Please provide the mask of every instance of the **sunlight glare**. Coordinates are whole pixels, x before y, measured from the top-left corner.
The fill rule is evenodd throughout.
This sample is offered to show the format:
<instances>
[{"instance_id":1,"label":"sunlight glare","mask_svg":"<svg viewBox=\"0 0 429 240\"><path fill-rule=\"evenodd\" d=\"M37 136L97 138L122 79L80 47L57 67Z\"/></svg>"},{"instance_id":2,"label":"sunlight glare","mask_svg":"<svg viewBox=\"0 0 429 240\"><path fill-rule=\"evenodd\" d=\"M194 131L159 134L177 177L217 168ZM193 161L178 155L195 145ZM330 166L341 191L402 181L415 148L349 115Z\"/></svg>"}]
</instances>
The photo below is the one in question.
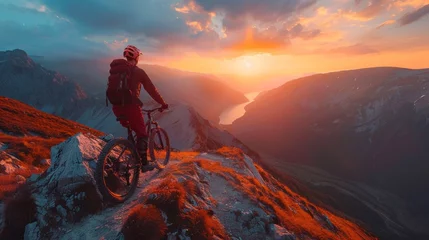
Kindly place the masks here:
<instances>
[{"instance_id":1,"label":"sunlight glare","mask_svg":"<svg viewBox=\"0 0 429 240\"><path fill-rule=\"evenodd\" d=\"M234 72L239 75L258 75L263 74L268 70L264 60L267 56L271 56L268 54L258 54L254 55L248 55L242 56L229 60L226 61L230 63L233 71Z\"/></svg>"}]
</instances>

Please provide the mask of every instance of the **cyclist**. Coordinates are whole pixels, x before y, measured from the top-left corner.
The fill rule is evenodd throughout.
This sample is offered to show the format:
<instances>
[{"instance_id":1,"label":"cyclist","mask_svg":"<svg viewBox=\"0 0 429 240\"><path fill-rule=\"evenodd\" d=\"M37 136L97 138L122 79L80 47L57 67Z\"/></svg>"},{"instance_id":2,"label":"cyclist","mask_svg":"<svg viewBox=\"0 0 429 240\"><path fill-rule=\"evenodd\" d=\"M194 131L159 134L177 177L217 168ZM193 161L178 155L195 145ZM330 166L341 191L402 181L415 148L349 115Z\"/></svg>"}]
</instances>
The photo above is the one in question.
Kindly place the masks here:
<instances>
[{"instance_id":1,"label":"cyclist","mask_svg":"<svg viewBox=\"0 0 429 240\"><path fill-rule=\"evenodd\" d=\"M168 109L168 105L161 96L144 70L137 66L139 59L142 54L140 50L134 46L130 45L124 49L123 53L124 59L114 59L110 65L108 90L106 93L107 97L113 106L112 109L115 116L120 119L121 125L125 127L129 125L132 130L136 133L137 139L137 150L141 158L141 171L144 172L153 170L155 166L148 163L147 155L148 143L148 135L146 128L142 111L143 104L139 98L142 86L155 101L162 105L162 109ZM125 79L126 91L118 98L119 87L121 91L123 87L122 80ZM115 88L112 92L110 88Z\"/></svg>"}]
</instances>

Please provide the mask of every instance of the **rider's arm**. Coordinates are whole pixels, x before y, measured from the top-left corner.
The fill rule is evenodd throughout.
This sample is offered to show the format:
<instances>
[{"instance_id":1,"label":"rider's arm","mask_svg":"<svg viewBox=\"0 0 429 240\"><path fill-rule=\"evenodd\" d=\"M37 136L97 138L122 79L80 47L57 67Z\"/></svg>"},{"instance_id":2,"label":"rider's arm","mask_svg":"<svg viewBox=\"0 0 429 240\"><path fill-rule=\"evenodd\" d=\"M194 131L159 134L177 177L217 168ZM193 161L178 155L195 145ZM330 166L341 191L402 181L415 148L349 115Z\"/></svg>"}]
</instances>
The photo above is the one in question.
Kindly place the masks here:
<instances>
[{"instance_id":1,"label":"rider's arm","mask_svg":"<svg viewBox=\"0 0 429 240\"><path fill-rule=\"evenodd\" d=\"M166 104L162 97L159 93L157 89L153 84L149 77L143 69L139 69L139 80L142 84L144 88L153 99L157 102L162 105L166 105Z\"/></svg>"}]
</instances>

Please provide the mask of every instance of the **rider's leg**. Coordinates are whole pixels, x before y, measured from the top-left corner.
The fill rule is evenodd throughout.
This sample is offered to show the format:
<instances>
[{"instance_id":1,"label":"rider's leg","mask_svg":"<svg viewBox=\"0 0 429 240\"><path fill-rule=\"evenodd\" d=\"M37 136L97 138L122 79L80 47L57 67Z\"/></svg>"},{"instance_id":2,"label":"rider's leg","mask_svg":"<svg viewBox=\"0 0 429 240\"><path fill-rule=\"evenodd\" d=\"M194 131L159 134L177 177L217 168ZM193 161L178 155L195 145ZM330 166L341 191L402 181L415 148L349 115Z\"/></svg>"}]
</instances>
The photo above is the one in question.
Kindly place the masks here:
<instances>
[{"instance_id":1,"label":"rider's leg","mask_svg":"<svg viewBox=\"0 0 429 240\"><path fill-rule=\"evenodd\" d=\"M128 115L127 108L123 106L121 106L113 105L112 109L115 116L117 117L121 117L126 116L128 119ZM123 127L127 127L128 123L129 124L128 120L121 120L120 123Z\"/></svg>"},{"instance_id":2,"label":"rider's leg","mask_svg":"<svg viewBox=\"0 0 429 240\"><path fill-rule=\"evenodd\" d=\"M148 163L147 157L148 141L148 137L139 137L137 140L137 149L139 153L141 160L142 165L147 165Z\"/></svg>"},{"instance_id":3,"label":"rider's leg","mask_svg":"<svg viewBox=\"0 0 429 240\"><path fill-rule=\"evenodd\" d=\"M130 128L136 133L137 139L137 149L141 158L142 165L146 165L148 163L147 158L148 140L148 136L146 130L143 114L142 115L141 107L137 106L129 106L128 113L128 118L130 122Z\"/></svg>"}]
</instances>

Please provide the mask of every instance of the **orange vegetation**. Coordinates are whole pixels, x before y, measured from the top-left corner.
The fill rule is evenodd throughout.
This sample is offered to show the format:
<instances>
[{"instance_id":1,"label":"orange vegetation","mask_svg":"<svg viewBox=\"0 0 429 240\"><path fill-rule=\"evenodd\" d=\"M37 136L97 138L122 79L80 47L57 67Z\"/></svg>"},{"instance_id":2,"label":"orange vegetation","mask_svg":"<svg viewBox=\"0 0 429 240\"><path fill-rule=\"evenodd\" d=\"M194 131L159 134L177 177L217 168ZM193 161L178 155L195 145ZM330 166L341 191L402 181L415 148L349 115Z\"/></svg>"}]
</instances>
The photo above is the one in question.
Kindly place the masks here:
<instances>
[{"instance_id":1,"label":"orange vegetation","mask_svg":"<svg viewBox=\"0 0 429 240\"><path fill-rule=\"evenodd\" d=\"M241 149L233 147L223 147L221 148L216 150L215 153L216 153L227 158L230 158L242 161L244 160L244 154Z\"/></svg>"},{"instance_id":2,"label":"orange vegetation","mask_svg":"<svg viewBox=\"0 0 429 240\"><path fill-rule=\"evenodd\" d=\"M49 158L51 147L60 143L66 138L81 132L88 132L100 137L102 133L80 124L49 114L43 112L16 100L0 97L0 130L4 131L0 135L0 142L8 144L7 152L28 163L37 165L40 160L45 158Z\"/></svg>"},{"instance_id":3,"label":"orange vegetation","mask_svg":"<svg viewBox=\"0 0 429 240\"><path fill-rule=\"evenodd\" d=\"M43 112L16 100L3 97L0 97L0 129L7 134L20 136L33 135L45 138L67 138L79 132L89 132L97 136L101 135L102 133L78 123Z\"/></svg>"},{"instance_id":4,"label":"orange vegetation","mask_svg":"<svg viewBox=\"0 0 429 240\"><path fill-rule=\"evenodd\" d=\"M186 194L187 194L183 185L173 178L168 177L164 180L159 185L148 190L151 193L145 203L154 205L159 209L166 213L168 218L170 222L176 225L180 223L180 215L185 205L186 199Z\"/></svg>"},{"instance_id":5,"label":"orange vegetation","mask_svg":"<svg viewBox=\"0 0 429 240\"><path fill-rule=\"evenodd\" d=\"M191 160L193 159L201 153L195 152L171 152L170 159L178 160L180 161Z\"/></svg>"},{"instance_id":6,"label":"orange vegetation","mask_svg":"<svg viewBox=\"0 0 429 240\"><path fill-rule=\"evenodd\" d=\"M213 212L205 209L196 208L190 211L189 210L185 211L185 205L188 204L194 194L201 195L201 190L193 180L189 179L181 183L171 176L167 176L161 183L148 189L149 195L145 203L149 206L154 206L158 209L166 214L170 232L187 229L187 234L193 239L214 239L213 236L217 236L223 239L229 239L229 238L225 231L223 226L218 219L213 216ZM130 221L136 221L135 210L133 210L128 218L126 223L123 229L128 226ZM144 221L153 221L150 224L157 225L160 218L153 216L149 217ZM185 172L191 169L186 167L187 164L192 162L188 162L183 164L185 165ZM147 207L137 207L138 211L145 209ZM144 239L150 239L145 237ZM147 222L145 224L149 225Z\"/></svg>"},{"instance_id":7,"label":"orange vegetation","mask_svg":"<svg viewBox=\"0 0 429 240\"><path fill-rule=\"evenodd\" d=\"M198 209L185 213L183 217L185 222L183 223L188 226L188 235L193 239L214 239L213 236L217 236L223 239L229 239L229 237L225 231L224 226L220 223L218 219L213 217L213 212L203 209Z\"/></svg>"},{"instance_id":8,"label":"orange vegetation","mask_svg":"<svg viewBox=\"0 0 429 240\"><path fill-rule=\"evenodd\" d=\"M138 240L142 239L153 240L163 239L166 235L167 227L165 223L161 213L159 209L151 205L146 206L138 205L132 209L130 214L124 225L121 230L124 236L125 240Z\"/></svg>"},{"instance_id":9,"label":"orange vegetation","mask_svg":"<svg viewBox=\"0 0 429 240\"><path fill-rule=\"evenodd\" d=\"M38 137L18 137L4 134L0 132L0 142L8 144L8 148L4 151L29 164L38 165L40 160L50 158L50 148L64 141L64 138L53 138L49 139Z\"/></svg>"}]
</instances>

